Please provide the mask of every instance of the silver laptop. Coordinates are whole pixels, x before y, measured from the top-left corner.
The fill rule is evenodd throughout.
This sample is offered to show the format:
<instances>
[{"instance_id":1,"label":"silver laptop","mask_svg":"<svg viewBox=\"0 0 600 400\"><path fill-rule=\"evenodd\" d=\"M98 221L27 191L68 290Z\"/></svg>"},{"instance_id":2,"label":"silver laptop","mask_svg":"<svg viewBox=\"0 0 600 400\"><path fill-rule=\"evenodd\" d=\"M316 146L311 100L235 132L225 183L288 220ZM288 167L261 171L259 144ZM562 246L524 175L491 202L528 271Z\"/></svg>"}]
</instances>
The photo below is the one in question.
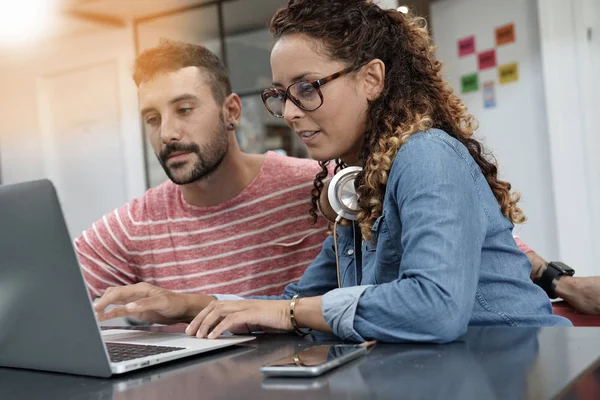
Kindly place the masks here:
<instances>
[{"instance_id":1,"label":"silver laptop","mask_svg":"<svg viewBox=\"0 0 600 400\"><path fill-rule=\"evenodd\" d=\"M55 189L49 180L0 186L0 366L42 370L100 377L106 377L252 340L254 337L240 336L223 337L213 340L193 338L183 334L150 332L137 330L100 330L84 280L73 248Z\"/></svg>"}]
</instances>

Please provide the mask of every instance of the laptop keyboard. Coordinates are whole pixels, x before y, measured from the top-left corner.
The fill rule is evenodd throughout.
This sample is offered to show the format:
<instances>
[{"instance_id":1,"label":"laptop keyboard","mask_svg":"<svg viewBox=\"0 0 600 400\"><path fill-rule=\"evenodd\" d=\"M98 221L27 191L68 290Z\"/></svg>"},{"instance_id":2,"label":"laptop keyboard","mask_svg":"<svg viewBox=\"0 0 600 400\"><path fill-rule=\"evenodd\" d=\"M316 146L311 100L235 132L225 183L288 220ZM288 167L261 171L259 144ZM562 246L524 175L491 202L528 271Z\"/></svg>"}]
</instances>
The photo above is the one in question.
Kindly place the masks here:
<instances>
[{"instance_id":1,"label":"laptop keyboard","mask_svg":"<svg viewBox=\"0 0 600 400\"><path fill-rule=\"evenodd\" d=\"M170 347L162 346L142 345L106 342L106 346L108 350L110 361L115 362L120 362L154 355L186 349L181 347Z\"/></svg>"}]
</instances>

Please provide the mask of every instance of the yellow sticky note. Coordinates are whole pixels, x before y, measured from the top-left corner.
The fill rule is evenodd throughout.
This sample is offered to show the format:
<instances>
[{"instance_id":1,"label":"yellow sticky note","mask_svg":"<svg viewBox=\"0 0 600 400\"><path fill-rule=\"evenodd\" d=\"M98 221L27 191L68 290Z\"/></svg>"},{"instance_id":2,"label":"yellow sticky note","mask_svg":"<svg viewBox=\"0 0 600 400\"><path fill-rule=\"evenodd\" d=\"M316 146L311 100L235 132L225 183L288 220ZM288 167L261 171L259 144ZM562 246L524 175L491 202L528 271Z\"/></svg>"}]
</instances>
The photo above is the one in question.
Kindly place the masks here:
<instances>
[{"instance_id":1,"label":"yellow sticky note","mask_svg":"<svg viewBox=\"0 0 600 400\"><path fill-rule=\"evenodd\" d=\"M518 63L510 63L512 64L507 64L499 66L498 68L499 80L501 84L505 84L517 81L519 79L518 68Z\"/></svg>"}]
</instances>

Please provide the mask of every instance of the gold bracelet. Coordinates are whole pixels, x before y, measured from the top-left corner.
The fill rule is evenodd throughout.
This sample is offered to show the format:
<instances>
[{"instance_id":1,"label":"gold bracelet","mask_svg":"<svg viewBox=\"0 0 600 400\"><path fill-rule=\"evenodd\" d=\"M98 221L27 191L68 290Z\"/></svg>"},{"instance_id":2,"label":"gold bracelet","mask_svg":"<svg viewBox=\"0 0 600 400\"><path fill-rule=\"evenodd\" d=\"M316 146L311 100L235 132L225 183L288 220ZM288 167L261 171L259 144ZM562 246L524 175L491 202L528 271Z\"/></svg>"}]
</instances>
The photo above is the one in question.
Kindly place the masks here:
<instances>
[{"instance_id":1,"label":"gold bracelet","mask_svg":"<svg viewBox=\"0 0 600 400\"><path fill-rule=\"evenodd\" d=\"M295 316L295 306L297 299L300 294L297 294L292 297L290 304L290 320L295 333L303 337L311 333L312 329L309 328L306 332L302 331L298 325Z\"/></svg>"},{"instance_id":2,"label":"gold bracelet","mask_svg":"<svg viewBox=\"0 0 600 400\"><path fill-rule=\"evenodd\" d=\"M297 353L293 355L293 357L294 361L297 366L301 367L305 366L300 360L298 355Z\"/></svg>"}]
</instances>

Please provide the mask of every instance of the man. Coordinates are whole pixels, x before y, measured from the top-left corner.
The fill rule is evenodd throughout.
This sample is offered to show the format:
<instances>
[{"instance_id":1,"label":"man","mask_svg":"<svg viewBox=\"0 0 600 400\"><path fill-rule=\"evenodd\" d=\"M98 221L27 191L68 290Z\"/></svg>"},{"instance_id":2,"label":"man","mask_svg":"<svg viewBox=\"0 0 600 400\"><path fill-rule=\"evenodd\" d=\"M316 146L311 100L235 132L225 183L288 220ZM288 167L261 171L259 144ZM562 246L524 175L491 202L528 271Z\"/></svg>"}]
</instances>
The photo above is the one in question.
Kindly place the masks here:
<instances>
[{"instance_id":1,"label":"man","mask_svg":"<svg viewBox=\"0 0 600 400\"><path fill-rule=\"evenodd\" d=\"M160 45L141 54L135 63L134 78L137 85L142 119L152 147L170 180L128 204L106 215L74 242L86 281L93 296L101 296L106 288L146 282L180 293L226 292L242 295L277 294L290 282L298 279L320 249L327 229L324 222L312 225L307 212L315 174L322 169L312 161L285 157L269 151L265 156L241 153L234 133L241 116L240 97L232 93L226 70L217 57L204 47L164 40Z\"/></svg>"},{"instance_id":2,"label":"man","mask_svg":"<svg viewBox=\"0 0 600 400\"><path fill-rule=\"evenodd\" d=\"M279 294L288 283L297 280L320 250L328 226L323 219L310 226L307 212L313 178L320 169L314 161L293 159L270 153L266 155L251 155L241 152L234 135L241 115L241 104L238 96L232 93L225 69L216 56L203 47L164 40L158 47L144 51L136 61L133 77L138 87L141 115L153 149L170 180L98 221L75 242L84 275L93 296L104 296L96 305L100 320L124 315L163 324L191 319L214 298L209 293L229 293L243 296ZM140 308L118 309L103 315L105 305L133 303ZM567 287L574 278L564 277L559 285Z\"/></svg>"}]
</instances>

